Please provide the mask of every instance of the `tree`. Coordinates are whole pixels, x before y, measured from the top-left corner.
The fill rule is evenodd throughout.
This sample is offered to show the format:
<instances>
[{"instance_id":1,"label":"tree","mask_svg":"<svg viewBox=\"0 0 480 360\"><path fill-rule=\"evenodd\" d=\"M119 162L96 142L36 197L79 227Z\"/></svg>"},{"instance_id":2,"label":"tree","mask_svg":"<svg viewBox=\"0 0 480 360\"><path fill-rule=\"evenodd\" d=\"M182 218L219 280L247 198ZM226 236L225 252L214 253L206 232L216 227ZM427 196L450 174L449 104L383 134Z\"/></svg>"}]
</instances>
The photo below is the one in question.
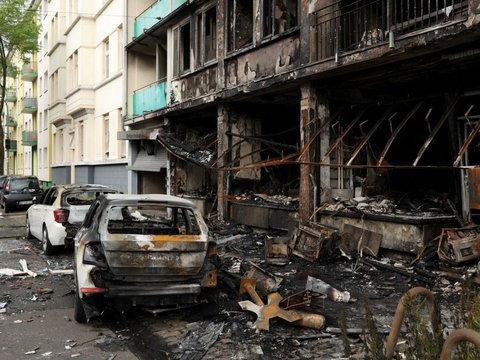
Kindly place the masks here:
<instances>
[{"instance_id":1,"label":"tree","mask_svg":"<svg viewBox=\"0 0 480 360\"><path fill-rule=\"evenodd\" d=\"M7 82L7 69L13 65L13 59L15 54L19 58L28 53L35 53L38 49L38 36L40 32L40 28L36 21L35 0L1 0L0 3L0 115L4 111ZM5 153L4 141L5 137L3 122L0 127L0 175L5 173L4 165Z\"/></svg>"}]
</instances>

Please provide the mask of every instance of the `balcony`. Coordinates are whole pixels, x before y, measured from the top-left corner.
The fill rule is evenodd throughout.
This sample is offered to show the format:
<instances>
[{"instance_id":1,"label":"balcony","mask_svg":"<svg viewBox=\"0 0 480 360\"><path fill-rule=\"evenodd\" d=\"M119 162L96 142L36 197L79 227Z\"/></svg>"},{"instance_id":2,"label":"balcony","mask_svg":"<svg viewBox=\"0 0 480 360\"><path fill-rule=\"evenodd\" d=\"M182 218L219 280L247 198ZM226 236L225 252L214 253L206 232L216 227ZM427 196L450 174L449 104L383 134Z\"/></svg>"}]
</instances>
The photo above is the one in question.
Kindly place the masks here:
<instances>
[{"instance_id":1,"label":"balcony","mask_svg":"<svg viewBox=\"0 0 480 360\"><path fill-rule=\"evenodd\" d=\"M16 66L12 65L8 65L7 68L7 77L15 78L17 76L18 72L18 68Z\"/></svg>"},{"instance_id":2,"label":"balcony","mask_svg":"<svg viewBox=\"0 0 480 360\"><path fill-rule=\"evenodd\" d=\"M10 152L17 152L17 141L15 140L6 139L5 142L5 148Z\"/></svg>"},{"instance_id":3,"label":"balcony","mask_svg":"<svg viewBox=\"0 0 480 360\"><path fill-rule=\"evenodd\" d=\"M7 116L7 126L9 127L13 127L13 128L17 126L17 123L14 117L12 116Z\"/></svg>"},{"instance_id":4,"label":"balcony","mask_svg":"<svg viewBox=\"0 0 480 360\"><path fill-rule=\"evenodd\" d=\"M36 113L38 109L37 100L36 98L32 97L26 97L22 98L22 112L25 113L31 114Z\"/></svg>"},{"instance_id":5,"label":"balcony","mask_svg":"<svg viewBox=\"0 0 480 360\"><path fill-rule=\"evenodd\" d=\"M150 29L154 25L167 16L183 4L187 2L187 0L159 0L140 15L135 19L134 26L134 37L137 37L144 33L144 31Z\"/></svg>"},{"instance_id":6,"label":"balcony","mask_svg":"<svg viewBox=\"0 0 480 360\"><path fill-rule=\"evenodd\" d=\"M396 37L460 19L466 18L468 10L468 0L447 0L441 1L433 0L362 0L348 2L341 0L333 3L313 13L311 26L314 48L312 54L312 62L336 56L340 53L361 50L379 44L388 42L390 34L395 34Z\"/></svg>"},{"instance_id":7,"label":"balcony","mask_svg":"<svg viewBox=\"0 0 480 360\"><path fill-rule=\"evenodd\" d=\"M37 79L38 74L36 64L34 63L27 63L22 66L22 79L26 81L33 81L36 79Z\"/></svg>"},{"instance_id":8,"label":"balcony","mask_svg":"<svg viewBox=\"0 0 480 360\"><path fill-rule=\"evenodd\" d=\"M22 145L25 146L35 146L37 145L38 135L37 131L22 131Z\"/></svg>"},{"instance_id":9,"label":"balcony","mask_svg":"<svg viewBox=\"0 0 480 360\"><path fill-rule=\"evenodd\" d=\"M139 116L145 113L161 109L167 106L167 95L165 91L166 81L160 81L135 91L133 95L133 116Z\"/></svg>"},{"instance_id":10,"label":"balcony","mask_svg":"<svg viewBox=\"0 0 480 360\"><path fill-rule=\"evenodd\" d=\"M9 88L6 90L5 97L5 101L10 102L16 102L17 100L16 89L14 88Z\"/></svg>"}]
</instances>

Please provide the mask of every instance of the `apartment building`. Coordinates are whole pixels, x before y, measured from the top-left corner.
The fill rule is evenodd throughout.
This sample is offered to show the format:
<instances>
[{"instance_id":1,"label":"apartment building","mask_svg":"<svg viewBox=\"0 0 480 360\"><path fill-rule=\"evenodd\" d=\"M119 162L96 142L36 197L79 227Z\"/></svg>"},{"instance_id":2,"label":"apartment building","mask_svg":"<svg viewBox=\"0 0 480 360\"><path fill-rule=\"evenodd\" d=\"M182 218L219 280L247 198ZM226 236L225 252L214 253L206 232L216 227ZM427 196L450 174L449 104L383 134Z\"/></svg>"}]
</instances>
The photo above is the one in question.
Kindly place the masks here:
<instances>
[{"instance_id":1,"label":"apartment building","mask_svg":"<svg viewBox=\"0 0 480 360\"><path fill-rule=\"evenodd\" d=\"M382 246L396 250L416 251L442 228L455 221L455 212L466 220L475 219L478 208L476 171L478 163L479 91L480 0L353 0L349 1L253 0L191 1L190 0L128 1L127 82L127 131L119 133L118 138L128 140L132 151L129 161L131 192L157 191L214 200L220 218L230 218L249 225L288 230L293 219L309 230L320 224L336 227L343 234L352 235L360 228L380 238ZM360 198L370 199L360 212L344 204ZM276 196L291 199L280 204L270 200ZM318 229L306 235L320 234Z\"/></svg>"},{"instance_id":2,"label":"apartment building","mask_svg":"<svg viewBox=\"0 0 480 360\"><path fill-rule=\"evenodd\" d=\"M39 60L39 68L41 88L39 99L40 126L39 131L39 173L53 183L98 183L108 185L123 191L127 190L126 144L116 140L116 133L123 129L122 113L123 101L123 41L124 1L118 0L97 2L45 0L40 3L40 12L42 27L42 56Z\"/></svg>"},{"instance_id":3,"label":"apartment building","mask_svg":"<svg viewBox=\"0 0 480 360\"><path fill-rule=\"evenodd\" d=\"M19 118L19 113L18 100L21 96L21 92L18 87L18 68L15 66L9 66L7 73L7 86L5 98L5 107L4 111L5 119L5 166L4 166L6 174L15 174L23 171L23 167L20 169L19 158L23 156L23 151L20 139L21 135L21 129L18 128ZM24 163L21 160L20 163Z\"/></svg>"}]
</instances>

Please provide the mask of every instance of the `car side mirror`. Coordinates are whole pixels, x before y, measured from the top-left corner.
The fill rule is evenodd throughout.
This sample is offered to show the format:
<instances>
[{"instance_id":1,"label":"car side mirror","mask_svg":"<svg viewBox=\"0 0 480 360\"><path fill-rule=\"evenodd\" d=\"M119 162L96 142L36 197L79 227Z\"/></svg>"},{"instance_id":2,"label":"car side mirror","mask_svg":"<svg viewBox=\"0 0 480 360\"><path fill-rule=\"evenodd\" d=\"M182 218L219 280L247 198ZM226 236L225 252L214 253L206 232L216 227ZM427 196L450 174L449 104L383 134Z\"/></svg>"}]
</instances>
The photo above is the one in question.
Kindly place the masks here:
<instances>
[{"instance_id":1,"label":"car side mirror","mask_svg":"<svg viewBox=\"0 0 480 360\"><path fill-rule=\"evenodd\" d=\"M36 196L34 198L33 196L32 203L33 204L38 204L38 200Z\"/></svg>"}]
</instances>

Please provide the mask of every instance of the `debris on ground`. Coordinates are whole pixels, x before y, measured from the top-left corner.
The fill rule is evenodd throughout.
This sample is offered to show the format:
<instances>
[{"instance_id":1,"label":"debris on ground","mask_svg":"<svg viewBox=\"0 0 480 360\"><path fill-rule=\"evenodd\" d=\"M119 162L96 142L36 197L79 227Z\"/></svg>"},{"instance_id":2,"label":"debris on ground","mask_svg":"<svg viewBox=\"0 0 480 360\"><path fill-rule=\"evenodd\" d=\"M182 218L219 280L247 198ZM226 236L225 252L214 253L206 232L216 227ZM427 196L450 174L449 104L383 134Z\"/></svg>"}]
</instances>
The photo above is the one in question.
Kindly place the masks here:
<instances>
[{"instance_id":1,"label":"debris on ground","mask_svg":"<svg viewBox=\"0 0 480 360\"><path fill-rule=\"evenodd\" d=\"M307 278L307 281L305 289L320 294L325 295L329 300L344 302L348 303L350 300L350 293L347 291L340 291L336 289L327 283L320 279L315 278L309 275Z\"/></svg>"},{"instance_id":2,"label":"debris on ground","mask_svg":"<svg viewBox=\"0 0 480 360\"><path fill-rule=\"evenodd\" d=\"M176 360L201 360L210 347L215 343L222 332L224 327L224 322L217 323L213 322L205 322L200 324L196 330L191 330L179 346L182 351L182 353L176 356Z\"/></svg>"},{"instance_id":3,"label":"debris on ground","mask_svg":"<svg viewBox=\"0 0 480 360\"><path fill-rule=\"evenodd\" d=\"M438 249L438 255L441 260L448 262L452 264L457 264L477 259L480 257L480 226L467 226L469 227L457 228L443 228L440 237Z\"/></svg>"}]
</instances>

